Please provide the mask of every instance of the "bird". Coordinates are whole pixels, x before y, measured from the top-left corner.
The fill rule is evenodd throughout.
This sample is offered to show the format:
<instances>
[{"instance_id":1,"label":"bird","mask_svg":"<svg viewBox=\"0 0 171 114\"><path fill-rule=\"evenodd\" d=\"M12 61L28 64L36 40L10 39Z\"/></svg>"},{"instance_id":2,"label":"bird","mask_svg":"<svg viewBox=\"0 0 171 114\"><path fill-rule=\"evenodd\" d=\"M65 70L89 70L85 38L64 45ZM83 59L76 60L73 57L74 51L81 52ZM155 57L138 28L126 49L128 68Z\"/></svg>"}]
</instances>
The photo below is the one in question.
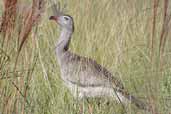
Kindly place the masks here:
<instances>
[{"instance_id":1,"label":"bird","mask_svg":"<svg viewBox=\"0 0 171 114\"><path fill-rule=\"evenodd\" d=\"M72 35L74 32L74 22L73 17L67 14L61 12L57 10L55 15L50 16L49 19L55 21L60 28L60 35L58 40L55 46L55 49L58 65L59 63L61 79L63 80L64 84L70 91L72 95L76 98L81 99L86 98L105 97L114 98L119 102L124 104L131 103L138 107L140 109L144 110L148 110L148 108L147 104L143 102L134 96L129 93L124 87L121 81L116 77L106 68L99 64L94 60L90 58L79 55L69 50L70 40L71 42Z\"/></svg>"}]
</instances>

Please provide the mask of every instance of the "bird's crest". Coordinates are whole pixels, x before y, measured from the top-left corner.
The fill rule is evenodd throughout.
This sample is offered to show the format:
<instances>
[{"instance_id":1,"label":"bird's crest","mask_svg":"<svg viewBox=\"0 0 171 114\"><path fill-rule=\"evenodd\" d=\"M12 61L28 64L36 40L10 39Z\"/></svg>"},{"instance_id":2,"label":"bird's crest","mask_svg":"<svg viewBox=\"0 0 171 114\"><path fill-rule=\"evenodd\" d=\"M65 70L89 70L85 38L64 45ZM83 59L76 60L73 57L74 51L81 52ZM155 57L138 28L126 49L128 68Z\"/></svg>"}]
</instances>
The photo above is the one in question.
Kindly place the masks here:
<instances>
[{"instance_id":1,"label":"bird's crest","mask_svg":"<svg viewBox=\"0 0 171 114\"><path fill-rule=\"evenodd\" d=\"M53 1L51 0L51 2L53 2L52 4L54 4L51 6L52 10L52 13L53 11L54 15L60 16L65 14L66 8L67 4L66 6L66 2L62 8L61 5L61 4L58 0L57 3L54 3L55 2Z\"/></svg>"}]
</instances>

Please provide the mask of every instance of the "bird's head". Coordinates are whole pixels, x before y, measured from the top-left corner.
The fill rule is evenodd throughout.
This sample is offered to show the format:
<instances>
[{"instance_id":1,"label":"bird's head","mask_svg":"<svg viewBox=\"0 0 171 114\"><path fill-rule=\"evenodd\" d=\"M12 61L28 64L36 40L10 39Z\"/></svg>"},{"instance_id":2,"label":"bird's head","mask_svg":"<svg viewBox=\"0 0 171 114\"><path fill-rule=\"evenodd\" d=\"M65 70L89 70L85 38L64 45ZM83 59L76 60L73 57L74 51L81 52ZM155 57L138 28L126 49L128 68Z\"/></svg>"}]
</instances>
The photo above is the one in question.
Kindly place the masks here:
<instances>
[{"instance_id":1,"label":"bird's head","mask_svg":"<svg viewBox=\"0 0 171 114\"><path fill-rule=\"evenodd\" d=\"M61 28L61 29L65 29L73 32L74 30L74 22L72 17L68 15L67 16L65 12L64 14L66 7L66 3L62 9L61 5L59 1L58 4L53 4L52 6L52 10L54 14L54 16L50 16L50 18L48 19L53 20L57 23L58 23Z\"/></svg>"},{"instance_id":2,"label":"bird's head","mask_svg":"<svg viewBox=\"0 0 171 114\"><path fill-rule=\"evenodd\" d=\"M50 18L48 19L53 20L59 24L61 28L67 29L68 30L72 30L73 32L74 27L73 18L71 16L67 15L61 15L57 16L58 15L54 16L50 16Z\"/></svg>"}]
</instances>

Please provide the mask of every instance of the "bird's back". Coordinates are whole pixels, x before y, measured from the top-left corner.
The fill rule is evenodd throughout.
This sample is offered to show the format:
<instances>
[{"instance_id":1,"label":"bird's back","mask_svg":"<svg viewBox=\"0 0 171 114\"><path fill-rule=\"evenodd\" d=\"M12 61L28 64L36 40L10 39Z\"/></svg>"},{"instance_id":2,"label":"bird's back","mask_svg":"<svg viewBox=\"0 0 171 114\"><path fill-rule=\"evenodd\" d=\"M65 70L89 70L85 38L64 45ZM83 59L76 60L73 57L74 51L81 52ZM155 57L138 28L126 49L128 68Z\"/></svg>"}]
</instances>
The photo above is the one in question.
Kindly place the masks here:
<instances>
[{"instance_id":1,"label":"bird's back","mask_svg":"<svg viewBox=\"0 0 171 114\"><path fill-rule=\"evenodd\" d=\"M117 87L123 89L123 86L119 80L110 73L107 69L103 67L95 61L89 58L85 57L79 56L69 51L68 51L64 53L62 58L61 59L61 65L60 63L61 69L62 78L64 81L68 81L84 87L85 86L96 87L94 86L112 87Z\"/></svg>"}]
</instances>

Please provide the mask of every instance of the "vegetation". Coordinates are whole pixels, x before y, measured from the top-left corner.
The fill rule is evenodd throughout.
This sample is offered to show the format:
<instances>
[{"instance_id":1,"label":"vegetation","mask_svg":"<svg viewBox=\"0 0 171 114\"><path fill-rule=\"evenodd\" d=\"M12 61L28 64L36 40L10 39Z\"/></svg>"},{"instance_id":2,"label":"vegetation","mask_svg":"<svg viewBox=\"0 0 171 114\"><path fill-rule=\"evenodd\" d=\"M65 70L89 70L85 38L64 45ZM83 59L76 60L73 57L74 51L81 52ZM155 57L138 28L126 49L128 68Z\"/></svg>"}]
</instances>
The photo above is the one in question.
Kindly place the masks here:
<instances>
[{"instance_id":1,"label":"vegetation","mask_svg":"<svg viewBox=\"0 0 171 114\"><path fill-rule=\"evenodd\" d=\"M151 112L145 112L133 106L127 106L126 110L122 108L122 105L111 99L108 105L108 99L90 99L90 104L92 105L94 114L121 114L125 113L132 114L167 114L171 113L171 45L170 47L171 39L170 28L171 24L170 20L171 16L171 2L168 0L131 0L131 2L126 0L77 0L63 1L61 0L62 5L67 4L67 13L74 17L75 23L75 30L71 44L70 49L83 56L87 56L92 58L109 69L114 74L116 72L120 74L118 78L120 78L128 91L139 98L146 102L148 102L151 107ZM80 102L73 98L68 89L64 86L60 77L60 71L56 60L54 51L56 42L60 33L58 27L55 23L48 20L49 16L53 15L50 8L53 3L49 1L39 0L28 1L26 0L19 1L15 0L0 0L0 13L2 17L0 19L1 25L0 32L0 113L3 114L79 114L79 105L84 102L84 110L86 114L88 114L88 102L84 101Z\"/></svg>"}]
</instances>

